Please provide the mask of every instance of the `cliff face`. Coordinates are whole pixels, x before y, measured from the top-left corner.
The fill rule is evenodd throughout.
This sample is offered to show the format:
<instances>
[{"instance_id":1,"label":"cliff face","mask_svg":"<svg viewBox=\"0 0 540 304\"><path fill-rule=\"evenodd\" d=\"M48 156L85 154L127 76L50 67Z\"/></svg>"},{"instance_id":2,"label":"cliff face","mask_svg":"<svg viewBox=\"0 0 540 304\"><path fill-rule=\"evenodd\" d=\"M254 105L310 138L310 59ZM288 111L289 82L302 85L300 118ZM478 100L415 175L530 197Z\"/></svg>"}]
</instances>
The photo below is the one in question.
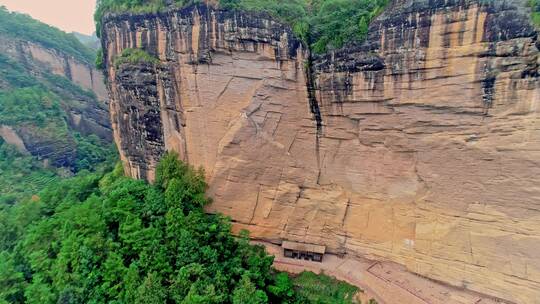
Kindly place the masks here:
<instances>
[{"instance_id":1,"label":"cliff face","mask_svg":"<svg viewBox=\"0 0 540 304\"><path fill-rule=\"evenodd\" d=\"M48 90L58 95L61 99L61 105L66 115L65 119L70 128L84 135L94 134L108 141L112 139L109 117L107 106L108 96L104 81L103 73L95 69L92 64L82 61L57 50L26 40L18 39L0 34L0 55L4 56L24 69L24 74L28 77L35 79L35 85L44 85L43 91ZM55 134L45 134L49 130L43 130L32 124L13 126L0 126L3 131L0 135L6 142L16 144L20 151L27 152L59 167L71 167L76 159L76 142L71 138L55 138ZM0 78L0 90L10 91L15 89L10 82ZM81 88L92 92L96 97L77 91ZM52 117L48 117L47 121L52 121ZM54 76L61 76L60 81Z\"/></svg>"},{"instance_id":2,"label":"cliff face","mask_svg":"<svg viewBox=\"0 0 540 304\"><path fill-rule=\"evenodd\" d=\"M292 125L303 118L307 133L312 131L311 115L305 111L306 89L303 68L303 52L299 41L293 38L290 29L267 18L214 10L202 6L192 9L186 9L150 17L124 15L106 23L103 35L107 58L112 120L115 137L128 173L135 177L153 179L155 165L165 150L177 150L182 158L197 166L202 165L210 175L221 166L224 160L220 154L227 153L240 134L244 134L247 140L258 140L251 133L259 128L265 120L273 120L276 126L281 112L290 112ZM123 49L142 47L165 63L157 67L151 64L123 65L116 69L113 62ZM257 154L262 151L246 141L241 147ZM268 145L269 137L259 145Z\"/></svg>"},{"instance_id":3,"label":"cliff face","mask_svg":"<svg viewBox=\"0 0 540 304\"><path fill-rule=\"evenodd\" d=\"M93 91L97 96L100 101L105 102L108 98L107 92L102 73L94 68L91 63L84 62L54 49L47 48L31 41L19 40L0 35L0 53L10 57L19 62L24 63L27 69L34 71L34 75L46 71L66 78L85 89Z\"/></svg>"},{"instance_id":4,"label":"cliff face","mask_svg":"<svg viewBox=\"0 0 540 304\"><path fill-rule=\"evenodd\" d=\"M144 16L123 15L107 17L102 36L106 56L114 134L128 175L153 180L155 164L165 151L173 150L192 165L205 167L214 201L208 211L230 214L237 229L248 228L252 236L278 242L285 239L327 245L330 251L390 260L406 265L411 272L519 303L537 303L540 295L540 190L537 183L540 172L540 144L538 54L537 34L529 23L524 1L501 2L396 0L370 27L368 42L312 59L288 28L265 17L197 7ZM116 68L112 62L123 49L141 47L161 60L161 64L125 64Z\"/></svg>"}]
</instances>

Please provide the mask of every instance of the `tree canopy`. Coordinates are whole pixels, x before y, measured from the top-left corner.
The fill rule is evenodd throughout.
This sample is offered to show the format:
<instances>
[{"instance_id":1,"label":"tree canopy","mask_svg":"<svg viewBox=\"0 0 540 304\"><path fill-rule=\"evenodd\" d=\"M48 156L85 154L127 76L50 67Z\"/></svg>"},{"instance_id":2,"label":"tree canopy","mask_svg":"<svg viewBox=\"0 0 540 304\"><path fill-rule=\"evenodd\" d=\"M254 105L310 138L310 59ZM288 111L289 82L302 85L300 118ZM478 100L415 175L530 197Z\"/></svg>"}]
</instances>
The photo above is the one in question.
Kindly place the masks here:
<instances>
[{"instance_id":1,"label":"tree canopy","mask_svg":"<svg viewBox=\"0 0 540 304\"><path fill-rule=\"evenodd\" d=\"M194 169L178 161L176 154L167 154L158 166L154 185L124 177L121 166L106 174L84 173L72 179L56 181L37 196L20 204L0 207L0 303L206 303L260 304L266 303L353 303L349 293L357 292L353 286L346 295L337 291L326 292L330 300L311 300L296 291L294 282L288 275L276 273L272 268L273 257L267 255L263 247L250 245L245 232L239 237L232 236L230 220L221 215L204 214L203 206L210 201L205 195L206 185L203 171ZM298 286L314 285L315 278L308 274Z\"/></svg>"}]
</instances>

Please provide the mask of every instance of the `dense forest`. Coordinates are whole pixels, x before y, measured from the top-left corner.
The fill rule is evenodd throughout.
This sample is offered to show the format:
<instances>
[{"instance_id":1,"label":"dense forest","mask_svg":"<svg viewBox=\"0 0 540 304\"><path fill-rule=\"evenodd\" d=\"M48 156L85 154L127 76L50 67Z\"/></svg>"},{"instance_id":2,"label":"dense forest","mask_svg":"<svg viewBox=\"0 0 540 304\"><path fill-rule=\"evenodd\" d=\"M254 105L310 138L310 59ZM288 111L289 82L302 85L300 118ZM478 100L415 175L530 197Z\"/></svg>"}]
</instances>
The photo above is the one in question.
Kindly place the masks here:
<instances>
[{"instance_id":1,"label":"dense forest","mask_svg":"<svg viewBox=\"0 0 540 304\"><path fill-rule=\"evenodd\" d=\"M154 185L124 177L122 168L118 165L111 172L83 172L71 179L57 181L33 197L13 206L0 204L0 303L213 303L257 304L262 303L352 303L356 288L328 277L305 273L293 278L272 269L273 258L267 255L263 247L250 245L246 233L238 237L232 236L230 221L221 215L206 215L202 207L210 201L205 195L206 185L202 171L193 169L177 160L177 154L168 154L159 164Z\"/></svg>"},{"instance_id":2,"label":"dense forest","mask_svg":"<svg viewBox=\"0 0 540 304\"><path fill-rule=\"evenodd\" d=\"M389 1L385 0L219 0L220 7L226 9L235 9L256 12L264 12L283 22L290 24L297 36L309 44L315 53L323 53L328 50L339 48L348 43L365 39L369 24L373 18L380 14ZM156 12L167 8L167 0L99 0L95 16L99 34L102 16L108 12L132 12L137 13ZM204 2L200 0L174 0L175 5L179 7Z\"/></svg>"}]
</instances>

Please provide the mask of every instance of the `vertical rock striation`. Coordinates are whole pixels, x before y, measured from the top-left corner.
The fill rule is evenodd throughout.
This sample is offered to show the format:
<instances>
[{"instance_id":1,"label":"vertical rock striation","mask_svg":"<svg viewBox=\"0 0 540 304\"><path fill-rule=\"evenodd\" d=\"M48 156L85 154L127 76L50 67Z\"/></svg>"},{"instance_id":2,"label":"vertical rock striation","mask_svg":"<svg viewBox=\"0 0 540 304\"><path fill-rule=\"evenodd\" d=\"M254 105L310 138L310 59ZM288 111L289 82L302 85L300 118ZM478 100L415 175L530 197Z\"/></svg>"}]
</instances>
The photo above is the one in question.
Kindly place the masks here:
<instances>
[{"instance_id":1,"label":"vertical rock striation","mask_svg":"<svg viewBox=\"0 0 540 304\"><path fill-rule=\"evenodd\" d=\"M538 54L537 32L528 24L526 12L506 2L495 1L488 7L473 1L398 2L372 25L368 44L319 57L316 65L325 130L321 143L326 153L321 183L340 185L350 198L349 215L344 221L346 234L345 249L365 254L385 257L403 263L412 271L432 278L522 303L535 303L539 298L540 267L539 242L540 191L538 180L540 158Z\"/></svg>"},{"instance_id":2,"label":"vertical rock striation","mask_svg":"<svg viewBox=\"0 0 540 304\"><path fill-rule=\"evenodd\" d=\"M327 245L332 252L390 260L406 265L411 272L518 303L536 303L540 297L540 143L538 55L538 34L529 23L525 1L423 0L396 0L371 26L367 42L308 60L309 54L288 28L265 16L217 10L202 5L150 15L117 15L105 17L102 37L106 57L114 134L128 175L153 180L156 162L165 151L176 150L183 159L206 170L214 202L208 210L232 216L236 229L249 228L253 237L278 242L284 239ZM114 65L114 58L126 48L142 48L160 59L160 64L147 63Z\"/></svg>"},{"instance_id":3,"label":"vertical rock striation","mask_svg":"<svg viewBox=\"0 0 540 304\"><path fill-rule=\"evenodd\" d=\"M108 64L109 87L112 99L111 109L115 135L126 169L132 176L151 179L157 162L165 150L176 150L185 161L203 166L211 176L215 168L224 165L220 156L225 149L233 147L241 134L250 140L261 139L251 133L258 133L266 120L273 121L276 127L281 113L289 112L293 120L305 120L306 128L311 129L311 116L306 110L306 83L304 79L303 62L304 53L299 41L293 37L290 28L271 20L268 16L253 16L241 13L214 10L204 5L155 15L140 16L122 15L111 18L104 24L103 41ZM137 66L126 64L115 67L114 58L127 48L142 48L162 61L159 66L142 63ZM253 153L261 152L254 147L248 149ZM247 149L251 144L247 142L241 145ZM267 141L261 141L260 145L266 145ZM292 111L284 111L287 106Z\"/></svg>"}]
</instances>

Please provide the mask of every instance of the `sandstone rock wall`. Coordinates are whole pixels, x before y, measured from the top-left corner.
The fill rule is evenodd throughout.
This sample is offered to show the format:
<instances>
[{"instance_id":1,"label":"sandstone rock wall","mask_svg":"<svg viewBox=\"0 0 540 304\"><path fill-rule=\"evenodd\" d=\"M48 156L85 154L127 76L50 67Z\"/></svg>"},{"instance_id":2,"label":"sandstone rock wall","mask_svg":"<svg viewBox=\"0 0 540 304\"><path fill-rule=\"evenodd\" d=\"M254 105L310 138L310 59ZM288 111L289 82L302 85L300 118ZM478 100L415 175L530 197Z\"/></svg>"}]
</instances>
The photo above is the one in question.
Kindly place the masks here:
<instances>
[{"instance_id":1,"label":"sandstone rock wall","mask_svg":"<svg viewBox=\"0 0 540 304\"><path fill-rule=\"evenodd\" d=\"M23 141L13 129L9 126L4 125L0 125L0 138L1 138L7 143L14 146L20 153L25 154L29 154L28 150L27 150Z\"/></svg>"},{"instance_id":2,"label":"sandstone rock wall","mask_svg":"<svg viewBox=\"0 0 540 304\"><path fill-rule=\"evenodd\" d=\"M203 6L144 16L121 15L107 17L102 37L107 60L113 129L128 175L153 180L155 164L166 150L177 150L183 159L206 170L214 202L208 210L232 216L236 229L249 228L253 237L279 242L283 239L324 244L333 252L395 261L424 276L519 303L540 303L540 144L538 54L537 34L529 23L525 1L397 0L371 25L368 42L309 60L309 54L287 28L263 16L213 10ZM113 65L114 58L125 48L141 47L160 59L162 64Z\"/></svg>"},{"instance_id":3,"label":"sandstone rock wall","mask_svg":"<svg viewBox=\"0 0 540 304\"><path fill-rule=\"evenodd\" d=\"M270 121L276 126L281 112L290 112L292 122L302 118L307 129L311 130L311 116L306 110L306 88L303 69L303 52L299 41L293 38L290 29L263 16L256 18L243 14L210 10L202 6L195 9L187 9L153 16L148 18L125 15L116 17L113 22L106 22L103 35L105 53L107 57L112 121L116 139L127 171L135 177L152 179L156 163L166 149L178 151L183 159L206 169L210 176L222 161L220 155L235 139L237 132L252 132L251 128L268 120L268 128L272 128ZM161 59L164 64L157 66L142 63L136 66L122 65L116 70L113 59L126 48L141 48ZM254 153L261 152L249 143L243 145Z\"/></svg>"}]
</instances>

